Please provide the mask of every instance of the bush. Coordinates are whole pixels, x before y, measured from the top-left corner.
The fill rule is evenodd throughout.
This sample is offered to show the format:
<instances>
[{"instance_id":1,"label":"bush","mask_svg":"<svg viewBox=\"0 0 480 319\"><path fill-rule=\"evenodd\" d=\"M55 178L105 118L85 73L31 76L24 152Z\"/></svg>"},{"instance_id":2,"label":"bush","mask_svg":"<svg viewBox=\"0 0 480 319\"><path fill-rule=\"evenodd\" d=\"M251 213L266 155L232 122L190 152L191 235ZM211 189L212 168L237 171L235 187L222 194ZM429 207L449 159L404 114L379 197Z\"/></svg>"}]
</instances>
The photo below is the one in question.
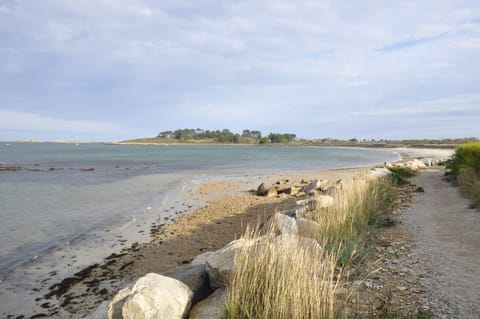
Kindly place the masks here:
<instances>
[{"instance_id":1,"label":"bush","mask_svg":"<svg viewBox=\"0 0 480 319\"><path fill-rule=\"evenodd\" d=\"M477 142L460 145L456 150L452 158L447 161L448 174L452 182L457 183L461 192L472 199L471 208L480 208L480 143Z\"/></svg>"},{"instance_id":2,"label":"bush","mask_svg":"<svg viewBox=\"0 0 480 319\"><path fill-rule=\"evenodd\" d=\"M447 162L446 168L449 170L449 174L455 182L460 175L465 169L470 168L472 173L477 174L475 175L480 176L480 142L474 142L461 145L457 148L453 156Z\"/></svg>"}]
</instances>

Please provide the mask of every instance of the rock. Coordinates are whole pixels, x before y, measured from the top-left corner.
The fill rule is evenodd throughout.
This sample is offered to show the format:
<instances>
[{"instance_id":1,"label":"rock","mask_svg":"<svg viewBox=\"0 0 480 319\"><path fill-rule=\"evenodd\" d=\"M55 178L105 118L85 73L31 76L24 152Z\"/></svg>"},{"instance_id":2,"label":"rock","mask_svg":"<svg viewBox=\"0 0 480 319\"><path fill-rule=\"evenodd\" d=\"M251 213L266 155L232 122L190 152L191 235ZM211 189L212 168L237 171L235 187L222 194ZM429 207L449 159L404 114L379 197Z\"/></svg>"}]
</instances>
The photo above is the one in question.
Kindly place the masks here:
<instances>
[{"instance_id":1,"label":"rock","mask_svg":"<svg viewBox=\"0 0 480 319\"><path fill-rule=\"evenodd\" d=\"M294 196L294 195L298 194L301 189L300 187L292 186L287 188L286 187L285 192L286 194Z\"/></svg>"},{"instance_id":2,"label":"rock","mask_svg":"<svg viewBox=\"0 0 480 319\"><path fill-rule=\"evenodd\" d=\"M218 288L212 295L206 299L195 305L189 315L189 319L220 319L224 318L224 310L225 304L227 297L227 292L225 288Z\"/></svg>"},{"instance_id":3,"label":"rock","mask_svg":"<svg viewBox=\"0 0 480 319\"><path fill-rule=\"evenodd\" d=\"M93 313L86 317L86 319L103 319L107 318L108 314L109 301L105 301L101 303Z\"/></svg>"},{"instance_id":4,"label":"rock","mask_svg":"<svg viewBox=\"0 0 480 319\"><path fill-rule=\"evenodd\" d=\"M306 237L302 237L290 234L281 234L273 239L266 244L272 245L274 251L280 251L287 256L292 254L300 248L305 249L312 253L319 254L323 251L319 243L315 240L311 238ZM325 266L323 265L319 271L322 272Z\"/></svg>"},{"instance_id":5,"label":"rock","mask_svg":"<svg viewBox=\"0 0 480 319\"><path fill-rule=\"evenodd\" d=\"M327 208L333 206L334 202L334 198L328 195L318 195L320 196L316 196L312 202L311 201L312 208Z\"/></svg>"},{"instance_id":6,"label":"rock","mask_svg":"<svg viewBox=\"0 0 480 319\"><path fill-rule=\"evenodd\" d=\"M296 225L298 229L298 234L301 236L311 237L316 234L319 230L320 228L319 224L311 220L303 218L299 218L296 220L297 224Z\"/></svg>"},{"instance_id":7,"label":"rock","mask_svg":"<svg viewBox=\"0 0 480 319\"><path fill-rule=\"evenodd\" d=\"M264 196L268 197L272 197L277 196L278 192L276 188L273 187L268 189Z\"/></svg>"},{"instance_id":8,"label":"rock","mask_svg":"<svg viewBox=\"0 0 480 319\"><path fill-rule=\"evenodd\" d=\"M231 242L224 247L214 252L210 252L204 253L194 258L192 264L206 264L206 271L209 277L210 287L215 288L224 287L228 280L228 277L233 267L235 255L238 249L252 246L263 239L262 238L247 240L242 238Z\"/></svg>"},{"instance_id":9,"label":"rock","mask_svg":"<svg viewBox=\"0 0 480 319\"><path fill-rule=\"evenodd\" d=\"M308 209L323 208L327 208L333 205L334 203L334 198L328 195L319 195L314 197L313 197L303 200L297 201L296 204L299 207L307 207Z\"/></svg>"},{"instance_id":10,"label":"rock","mask_svg":"<svg viewBox=\"0 0 480 319\"><path fill-rule=\"evenodd\" d=\"M139 279L133 284L119 291L110 303L108 308L108 319L151 319L184 318L190 309L191 301L193 293L185 284L175 279L153 273L149 273Z\"/></svg>"},{"instance_id":11,"label":"rock","mask_svg":"<svg viewBox=\"0 0 480 319\"><path fill-rule=\"evenodd\" d=\"M193 293L192 304L196 304L197 302L206 298L214 291L210 288L208 275L206 271L206 266L204 262L200 264L188 264L179 266L161 274L163 275L180 281L189 287L189 288Z\"/></svg>"},{"instance_id":12,"label":"rock","mask_svg":"<svg viewBox=\"0 0 480 319\"><path fill-rule=\"evenodd\" d=\"M317 180L314 180L305 186L303 187L302 191L308 194L313 191L327 185L329 181L325 180L321 180L315 179Z\"/></svg>"},{"instance_id":13,"label":"rock","mask_svg":"<svg viewBox=\"0 0 480 319\"><path fill-rule=\"evenodd\" d=\"M256 192L258 196L265 196L267 193L269 189L265 183L261 183L258 187Z\"/></svg>"},{"instance_id":14,"label":"rock","mask_svg":"<svg viewBox=\"0 0 480 319\"><path fill-rule=\"evenodd\" d=\"M385 168L372 168L368 173L368 178L372 179L376 179L385 177L391 174L392 173L389 169Z\"/></svg>"},{"instance_id":15,"label":"rock","mask_svg":"<svg viewBox=\"0 0 480 319\"><path fill-rule=\"evenodd\" d=\"M298 192L295 196L296 197L302 197L306 196L306 193L304 192L300 192L302 191Z\"/></svg>"},{"instance_id":16,"label":"rock","mask_svg":"<svg viewBox=\"0 0 480 319\"><path fill-rule=\"evenodd\" d=\"M277 212L274 216L275 227L277 231L281 234L289 234L296 235L298 234L298 230L295 219L284 214L278 213Z\"/></svg>"},{"instance_id":17,"label":"rock","mask_svg":"<svg viewBox=\"0 0 480 319\"><path fill-rule=\"evenodd\" d=\"M303 207L295 209L280 212L280 214L283 214L289 217L296 219L303 215L305 208Z\"/></svg>"},{"instance_id":18,"label":"rock","mask_svg":"<svg viewBox=\"0 0 480 319\"><path fill-rule=\"evenodd\" d=\"M259 196L265 196L270 197L277 196L278 194L278 192L276 188L275 187L271 187L269 188L265 183L261 183L258 187L256 193Z\"/></svg>"}]
</instances>

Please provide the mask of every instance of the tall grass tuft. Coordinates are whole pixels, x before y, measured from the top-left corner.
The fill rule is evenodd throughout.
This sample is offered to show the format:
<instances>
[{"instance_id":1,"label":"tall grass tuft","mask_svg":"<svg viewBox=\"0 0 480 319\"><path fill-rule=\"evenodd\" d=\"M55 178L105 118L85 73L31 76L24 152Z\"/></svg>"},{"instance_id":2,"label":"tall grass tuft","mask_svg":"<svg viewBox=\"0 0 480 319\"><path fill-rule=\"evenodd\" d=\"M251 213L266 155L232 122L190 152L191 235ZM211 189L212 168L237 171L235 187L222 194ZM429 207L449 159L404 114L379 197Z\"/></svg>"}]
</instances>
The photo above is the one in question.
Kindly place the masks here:
<instances>
[{"instance_id":1,"label":"tall grass tuft","mask_svg":"<svg viewBox=\"0 0 480 319\"><path fill-rule=\"evenodd\" d=\"M275 238L272 231L253 247L241 249L236 255L235 266L231 274L230 285L226 307L226 317L230 319L238 319L269 318L274 319L333 318L337 317L339 310L338 301L335 296L339 282L335 280L340 275L336 268L337 255L333 252L328 252L315 241L308 238L289 235L281 235ZM258 233L254 231L247 231L243 238L249 239L258 238Z\"/></svg>"},{"instance_id":2,"label":"tall grass tuft","mask_svg":"<svg viewBox=\"0 0 480 319\"><path fill-rule=\"evenodd\" d=\"M311 220L304 223L306 231L299 236L287 235L276 236L273 225L266 235L260 236L258 231L247 231L243 237L249 241L253 240L257 243L253 246L246 247L237 252L235 262L228 288L228 299L225 306L226 319L244 319L263 318L267 319L338 318L343 316L342 307L344 300L336 293L342 277L343 268L353 261L369 236L373 224L378 223L386 206L393 200L394 196L391 179L387 178L373 180L366 178L345 182L332 193L336 203L330 208L319 208L304 217Z\"/></svg>"},{"instance_id":3,"label":"tall grass tuft","mask_svg":"<svg viewBox=\"0 0 480 319\"><path fill-rule=\"evenodd\" d=\"M315 235L316 239L328 248L332 250L339 251L339 263L342 267L354 261L362 255L360 253L374 229L373 225L378 225L383 223L383 213L388 205L393 201L395 196L392 182L390 178L384 178L376 180L369 180L367 178L349 181L343 184L341 188L337 188L332 195L335 199L334 205L326 209L320 209L314 212L311 217L318 225L318 229Z\"/></svg>"}]
</instances>

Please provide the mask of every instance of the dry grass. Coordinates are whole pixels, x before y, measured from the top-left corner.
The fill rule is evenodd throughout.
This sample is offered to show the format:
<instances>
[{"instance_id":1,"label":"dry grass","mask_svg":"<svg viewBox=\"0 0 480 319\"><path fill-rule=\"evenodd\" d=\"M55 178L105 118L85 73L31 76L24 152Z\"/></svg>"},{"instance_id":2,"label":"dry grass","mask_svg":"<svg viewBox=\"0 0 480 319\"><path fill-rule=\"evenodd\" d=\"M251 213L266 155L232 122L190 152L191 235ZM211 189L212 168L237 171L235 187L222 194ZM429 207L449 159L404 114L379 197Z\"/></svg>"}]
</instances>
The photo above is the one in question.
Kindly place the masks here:
<instances>
[{"instance_id":1,"label":"dry grass","mask_svg":"<svg viewBox=\"0 0 480 319\"><path fill-rule=\"evenodd\" d=\"M228 300L226 306L227 318L235 319L256 318L296 319L307 318L334 318L338 311L336 304L335 292L339 283L335 278L340 277L335 265L337 257L335 253L329 253L314 240L307 238L289 235L273 236L274 232L269 232L262 240L252 247L242 249L236 256L235 267L231 276ZM258 238L258 232L247 232L243 237L247 239Z\"/></svg>"},{"instance_id":2,"label":"dry grass","mask_svg":"<svg viewBox=\"0 0 480 319\"><path fill-rule=\"evenodd\" d=\"M316 223L300 236L283 235L275 237L273 228L259 240L260 236L258 231L248 231L243 238L257 240L257 244L242 250L236 255L235 267L231 275L228 300L226 304L226 316L231 319L260 318L280 319L285 318L338 318L343 316L342 307L343 301L336 293L343 269L354 257L358 249L369 235L370 225L377 222L384 206L393 199L392 183L386 179L370 181L366 176L364 179L354 180L344 183L333 192L335 203L333 207L326 209L318 209L306 216Z\"/></svg>"},{"instance_id":3,"label":"dry grass","mask_svg":"<svg viewBox=\"0 0 480 319\"><path fill-rule=\"evenodd\" d=\"M310 218L318 224L318 229L314 235L317 240L331 250L340 250L339 261L341 265L345 265L355 260L358 251L362 249L371 232L375 229L370 226L381 224L383 220L383 212L385 208L394 198L394 194L391 181L388 179L372 180L366 178L346 181L331 194L336 200L333 206L325 209L318 209L311 214Z\"/></svg>"}]
</instances>

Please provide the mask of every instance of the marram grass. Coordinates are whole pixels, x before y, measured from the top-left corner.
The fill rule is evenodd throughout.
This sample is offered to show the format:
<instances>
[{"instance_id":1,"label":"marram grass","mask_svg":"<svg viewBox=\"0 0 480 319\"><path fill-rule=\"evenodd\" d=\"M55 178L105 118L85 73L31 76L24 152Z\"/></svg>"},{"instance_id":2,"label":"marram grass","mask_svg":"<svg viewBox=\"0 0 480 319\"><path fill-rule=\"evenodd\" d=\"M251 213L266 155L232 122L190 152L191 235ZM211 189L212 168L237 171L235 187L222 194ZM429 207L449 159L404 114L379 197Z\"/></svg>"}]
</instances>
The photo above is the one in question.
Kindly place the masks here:
<instances>
[{"instance_id":1,"label":"marram grass","mask_svg":"<svg viewBox=\"0 0 480 319\"><path fill-rule=\"evenodd\" d=\"M344 183L336 189L332 195L335 200L334 206L327 209L320 209L306 216L318 224L315 228L300 236L284 235L276 237L272 226L266 235L261 236L258 231L248 230L242 238L256 240L256 245L242 249L237 253L228 288L228 299L225 306L226 319L264 319L343 318L343 301L336 292L341 283L343 269L354 257L357 250L369 236L370 226L376 220L383 209L393 198L392 184L389 179L371 180L366 177Z\"/></svg>"},{"instance_id":2,"label":"marram grass","mask_svg":"<svg viewBox=\"0 0 480 319\"><path fill-rule=\"evenodd\" d=\"M298 236L288 235L273 236L273 232L269 232L265 237L254 246L240 250L236 255L235 266L231 274L230 285L226 307L226 317L231 319L262 318L294 319L309 318L334 318L337 310L335 292L339 284L334 278L340 277L336 267L337 254L328 252L314 240ZM244 238L248 239L258 237L258 232L250 231L245 234Z\"/></svg>"}]
</instances>

